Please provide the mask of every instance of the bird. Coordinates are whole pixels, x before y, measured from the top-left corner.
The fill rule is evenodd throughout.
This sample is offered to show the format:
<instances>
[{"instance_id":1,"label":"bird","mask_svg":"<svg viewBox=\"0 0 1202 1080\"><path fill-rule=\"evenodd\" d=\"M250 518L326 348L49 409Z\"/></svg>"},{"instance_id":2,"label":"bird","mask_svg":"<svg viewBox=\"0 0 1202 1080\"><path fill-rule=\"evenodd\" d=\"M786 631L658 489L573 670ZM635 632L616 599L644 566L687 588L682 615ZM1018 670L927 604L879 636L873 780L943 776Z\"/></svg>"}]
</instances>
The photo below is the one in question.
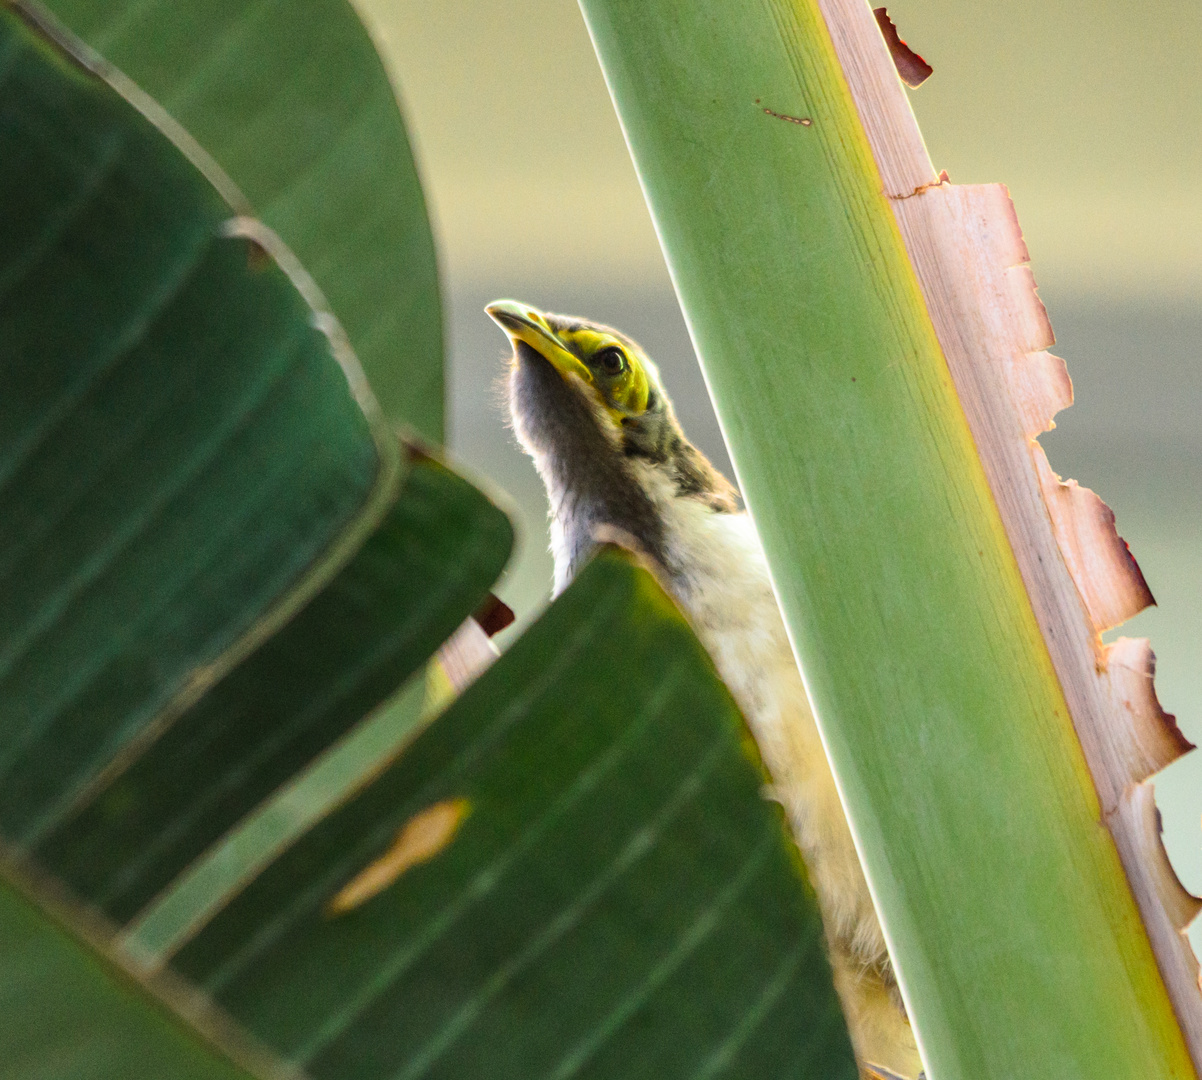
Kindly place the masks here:
<instances>
[{"instance_id":1,"label":"bird","mask_svg":"<svg viewBox=\"0 0 1202 1080\"><path fill-rule=\"evenodd\" d=\"M606 535L624 537L647 558L693 628L745 716L771 778L770 796L781 802L819 902L836 986L863 1075L917 1075L921 1064L883 936L771 584L766 559L751 518L741 506L736 489L685 436L655 363L633 339L607 325L543 311L515 300L497 300L484 309L508 336L512 349L505 381L512 429L542 479L548 499L555 596L567 586Z\"/></svg>"}]
</instances>

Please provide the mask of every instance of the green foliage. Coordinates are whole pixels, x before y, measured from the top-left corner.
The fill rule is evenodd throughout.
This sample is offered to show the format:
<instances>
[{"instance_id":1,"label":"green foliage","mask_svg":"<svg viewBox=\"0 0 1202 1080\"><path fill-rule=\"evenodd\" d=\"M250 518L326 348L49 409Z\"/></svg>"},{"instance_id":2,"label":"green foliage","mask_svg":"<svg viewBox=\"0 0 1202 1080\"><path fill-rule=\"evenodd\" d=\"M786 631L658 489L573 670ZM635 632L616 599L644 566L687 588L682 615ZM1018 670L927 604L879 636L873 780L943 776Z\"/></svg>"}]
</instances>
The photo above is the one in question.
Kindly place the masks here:
<instances>
[{"instance_id":1,"label":"green foliage","mask_svg":"<svg viewBox=\"0 0 1202 1080\"><path fill-rule=\"evenodd\" d=\"M222 234L229 212L209 184L166 138L100 81L51 52L4 12L6 67L0 153L0 269L4 362L0 370L0 571L4 593L0 663L0 824L9 838L27 844L46 834L98 771L201 670L233 646L286 592L327 571L317 565L342 534L366 527L380 484L394 484L396 451L386 431L373 432L305 301L271 258L245 239Z\"/></svg>"},{"instance_id":2,"label":"green foliage","mask_svg":"<svg viewBox=\"0 0 1202 1080\"><path fill-rule=\"evenodd\" d=\"M509 554L513 532L501 510L426 454L397 452L330 313L311 308L289 253L258 226L241 221L171 141L83 62L6 7L0 16L0 567L6 597L0 628L0 1060L26 1077L267 1077L299 1064L313 1077L438 1076L854 1078L855 1066L834 991L813 896L737 710L683 618L647 572L612 550L594 562L528 634L411 743L412 714L382 742L378 723L442 641L481 603ZM202 872L337 758L346 790L325 793L318 820L261 841L231 876ZM205 64L183 77L185 43L159 61L150 41L167 9L136 5L118 22L87 24L94 41L109 35L176 83L177 106L204 99ZM389 861L430 808L452 808L455 828L406 864ZM283 9L230 7L235 23L209 57L219 70L242 34L264 34ZM178 15L199 43L209 6ZM414 274L433 281L430 258Z\"/></svg>"},{"instance_id":3,"label":"green foliage","mask_svg":"<svg viewBox=\"0 0 1202 1080\"><path fill-rule=\"evenodd\" d=\"M45 5L72 30L161 104L208 151L248 198L254 213L279 234L312 274L342 322L387 418L408 424L434 443L443 439L443 327L433 243L422 192L394 94L368 34L346 0L254 3L242 0L51 0Z\"/></svg>"},{"instance_id":4,"label":"green foliage","mask_svg":"<svg viewBox=\"0 0 1202 1080\"><path fill-rule=\"evenodd\" d=\"M254 1074L213 1050L202 1037L159 1003L148 1000L146 991L72 933L47 916L45 908L0 881L0 1014L0 1057L6 1077L105 1080L246 1080Z\"/></svg>"},{"instance_id":5,"label":"green foliage","mask_svg":"<svg viewBox=\"0 0 1202 1080\"><path fill-rule=\"evenodd\" d=\"M172 964L266 1042L316 1077L690 1077L695 1075L829 1077L856 1075L842 1018L831 994L820 923L779 809L758 796L762 779L738 712L681 615L645 572L614 551L595 560L540 621L376 780L297 843L182 949ZM423 809L449 800L465 800L468 813L445 854L404 874L394 886L345 913L330 912L329 898L388 849L401 826Z\"/></svg>"},{"instance_id":6,"label":"green foliage","mask_svg":"<svg viewBox=\"0 0 1202 1080\"><path fill-rule=\"evenodd\" d=\"M502 568L512 543L511 527L503 514L464 481L432 461L415 462L394 505L346 566L296 616L185 710L109 782L93 785L31 848L42 866L58 875L78 896L118 922L128 922L183 870L282 784L343 735L423 665L438 646L480 602Z\"/></svg>"},{"instance_id":7,"label":"green foliage","mask_svg":"<svg viewBox=\"0 0 1202 1080\"><path fill-rule=\"evenodd\" d=\"M581 0L778 590L928 1067L934 1076L1006 1077L1193 1076L1185 1048L1112 840L1102 825L1090 775L818 3L814 0Z\"/></svg>"}]
</instances>

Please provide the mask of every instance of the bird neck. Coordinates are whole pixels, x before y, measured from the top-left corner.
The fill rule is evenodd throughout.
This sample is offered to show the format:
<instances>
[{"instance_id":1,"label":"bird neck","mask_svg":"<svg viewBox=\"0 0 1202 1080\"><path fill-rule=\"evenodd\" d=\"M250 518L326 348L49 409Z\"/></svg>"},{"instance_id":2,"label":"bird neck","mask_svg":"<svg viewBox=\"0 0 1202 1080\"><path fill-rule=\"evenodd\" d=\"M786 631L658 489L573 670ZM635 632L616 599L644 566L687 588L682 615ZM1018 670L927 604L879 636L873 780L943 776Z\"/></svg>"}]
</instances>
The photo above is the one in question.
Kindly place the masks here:
<instances>
[{"instance_id":1,"label":"bird neck","mask_svg":"<svg viewBox=\"0 0 1202 1080\"><path fill-rule=\"evenodd\" d=\"M635 475L638 470L625 461L613 460L612 468L598 469L595 460L590 468L580 469L579 464L552 457L541 460L536 456L535 461L548 493L551 513L551 546L555 564L555 593L562 591L592 554L598 542L598 532L603 529L616 533L661 564L668 562L663 514Z\"/></svg>"}]
</instances>

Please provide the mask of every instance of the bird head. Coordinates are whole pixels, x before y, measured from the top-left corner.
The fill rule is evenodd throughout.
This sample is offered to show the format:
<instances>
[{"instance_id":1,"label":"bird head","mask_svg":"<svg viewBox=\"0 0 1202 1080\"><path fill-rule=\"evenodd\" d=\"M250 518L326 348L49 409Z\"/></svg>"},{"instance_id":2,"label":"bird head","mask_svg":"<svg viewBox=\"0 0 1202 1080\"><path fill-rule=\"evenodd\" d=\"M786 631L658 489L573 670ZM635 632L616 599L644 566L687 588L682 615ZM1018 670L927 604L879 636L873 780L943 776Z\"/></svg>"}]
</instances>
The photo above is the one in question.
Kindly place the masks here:
<instances>
[{"instance_id":1,"label":"bird head","mask_svg":"<svg viewBox=\"0 0 1202 1080\"><path fill-rule=\"evenodd\" d=\"M672 499L691 499L716 512L732 512L737 506L733 488L685 438L654 363L634 340L610 327L573 317L547 313L515 300L498 300L485 309L507 334L514 349L509 374L509 405L515 431L523 447L534 460L551 500L558 580L564 584L565 562L574 565L591 544L591 535L598 525L612 526L635 538L649 555L665 560L665 517Z\"/></svg>"},{"instance_id":2,"label":"bird head","mask_svg":"<svg viewBox=\"0 0 1202 1080\"><path fill-rule=\"evenodd\" d=\"M521 402L525 407L515 413L515 422L537 421L539 412L565 407L564 391L571 392L592 416L594 426L616 445L630 436L643 444L672 425L668 421L670 410L657 369L638 344L617 330L596 323L543 312L515 300L498 300L485 309L509 336L514 348L515 383L524 384L516 387L539 399Z\"/></svg>"}]
</instances>

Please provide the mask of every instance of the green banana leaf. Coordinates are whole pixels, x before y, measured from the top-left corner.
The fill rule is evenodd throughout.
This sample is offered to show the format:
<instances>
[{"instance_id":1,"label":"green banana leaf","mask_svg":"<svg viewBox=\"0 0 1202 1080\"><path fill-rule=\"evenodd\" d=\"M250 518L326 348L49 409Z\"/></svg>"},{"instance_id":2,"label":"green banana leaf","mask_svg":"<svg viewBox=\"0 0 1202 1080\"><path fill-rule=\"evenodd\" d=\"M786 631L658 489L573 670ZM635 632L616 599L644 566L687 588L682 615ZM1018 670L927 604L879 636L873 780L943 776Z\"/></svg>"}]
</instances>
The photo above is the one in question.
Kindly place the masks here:
<instances>
[{"instance_id":1,"label":"green banana leaf","mask_svg":"<svg viewBox=\"0 0 1202 1080\"><path fill-rule=\"evenodd\" d=\"M385 772L287 851L174 956L171 967L208 992L255 1037L315 1077L695 1077L854 1077L857 1071L832 985L815 903L779 808L759 795L765 778L739 713L681 614L646 572L612 549L594 560L551 609ZM344 908L331 900L395 845L398 828L432 806L461 805L461 819L443 851Z\"/></svg>"},{"instance_id":2,"label":"green banana leaf","mask_svg":"<svg viewBox=\"0 0 1202 1080\"><path fill-rule=\"evenodd\" d=\"M877 904L927 1069L933 1078L1194 1077L1192 1066L1096 795L1070 716L817 0L581 0L770 568Z\"/></svg>"},{"instance_id":3,"label":"green banana leaf","mask_svg":"<svg viewBox=\"0 0 1202 1080\"><path fill-rule=\"evenodd\" d=\"M208 151L246 196L255 214L278 233L314 277L346 331L387 418L408 425L436 444L444 433L443 330L435 254L422 191L393 88L366 30L347 0L186 0L48 0L46 6L67 26L148 93Z\"/></svg>"},{"instance_id":4,"label":"green banana leaf","mask_svg":"<svg viewBox=\"0 0 1202 1080\"><path fill-rule=\"evenodd\" d=\"M261 244L227 232L231 212L207 181L158 130L100 81L4 10L0 162L0 512L0 712L0 830L22 845L46 834L83 790L157 716L194 691L198 671L211 678L226 655L335 572L393 499L402 467L393 436L366 415L352 390L354 357L338 359L314 312Z\"/></svg>"},{"instance_id":5,"label":"green banana leaf","mask_svg":"<svg viewBox=\"0 0 1202 1080\"><path fill-rule=\"evenodd\" d=\"M182 152L97 75L112 72L28 10L0 9L0 566L6 598L0 642L0 1060L24 1077L274 1077L302 1063L312 1076L459 1075L845 1077L856 1075L812 894L736 708L684 620L649 574L615 551L593 564L532 631L401 755L394 738L348 773L349 789L254 880L218 880L184 920L163 932L161 915L193 872L373 715L484 597L513 544L510 523L482 494L425 455L398 453L329 314L310 307L292 257L267 231L238 219ZM395 853L415 816L450 810L448 835L407 864ZM160 914L156 946L136 935L148 912Z\"/></svg>"},{"instance_id":6,"label":"green banana leaf","mask_svg":"<svg viewBox=\"0 0 1202 1080\"><path fill-rule=\"evenodd\" d=\"M0 875L0 1017L0 1073L13 1080L58 1080L77 1077L98 1080L247 1080L250 1076L268 1077L276 1070L260 1055L222 1052L107 957L48 915L46 910Z\"/></svg>"},{"instance_id":7,"label":"green banana leaf","mask_svg":"<svg viewBox=\"0 0 1202 1080\"><path fill-rule=\"evenodd\" d=\"M467 483L434 462L419 460L411 469L396 503L346 567L275 635L186 710L138 756L105 782L95 784L32 850L40 865L58 875L78 896L121 924L134 918L175 877L269 795L338 740L425 663L443 641L484 600L489 585L499 576L513 541L508 518Z\"/></svg>"}]
</instances>

